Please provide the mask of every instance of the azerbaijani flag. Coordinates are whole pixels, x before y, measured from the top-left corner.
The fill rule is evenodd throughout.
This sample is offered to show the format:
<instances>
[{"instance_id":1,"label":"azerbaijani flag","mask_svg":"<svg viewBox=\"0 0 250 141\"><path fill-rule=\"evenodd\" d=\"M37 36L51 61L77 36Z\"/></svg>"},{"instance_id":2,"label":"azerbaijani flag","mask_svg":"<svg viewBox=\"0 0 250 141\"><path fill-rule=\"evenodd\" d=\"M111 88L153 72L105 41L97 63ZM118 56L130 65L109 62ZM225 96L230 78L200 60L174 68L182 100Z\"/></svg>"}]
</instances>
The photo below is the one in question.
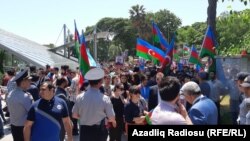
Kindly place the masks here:
<instances>
[{"instance_id":1,"label":"azerbaijani flag","mask_svg":"<svg viewBox=\"0 0 250 141\"><path fill-rule=\"evenodd\" d=\"M151 111L147 114L145 116L145 123L149 125L152 125L151 117L152 115L153 110Z\"/></svg>"},{"instance_id":2,"label":"azerbaijani flag","mask_svg":"<svg viewBox=\"0 0 250 141\"><path fill-rule=\"evenodd\" d=\"M154 59L158 60L162 63L164 60L164 52L158 48L153 46L145 41L139 38L137 39L136 52L137 50L136 55L148 60L154 60Z\"/></svg>"},{"instance_id":3,"label":"azerbaijani flag","mask_svg":"<svg viewBox=\"0 0 250 141\"><path fill-rule=\"evenodd\" d=\"M207 56L209 57L208 62L209 72L214 71L216 71L216 61L214 57L215 57L216 53L215 51L216 47L215 37L213 32L211 26L208 26L203 42L200 54L200 58L202 58Z\"/></svg>"},{"instance_id":4,"label":"azerbaijani flag","mask_svg":"<svg viewBox=\"0 0 250 141\"><path fill-rule=\"evenodd\" d=\"M167 74L169 72L172 61L174 49L175 39L175 35L174 35L169 46L168 47L167 52L165 54L164 58L165 58L162 64L160 71L163 72L164 72L165 69L165 74Z\"/></svg>"},{"instance_id":5,"label":"azerbaijani flag","mask_svg":"<svg viewBox=\"0 0 250 141\"><path fill-rule=\"evenodd\" d=\"M157 34L156 28L158 27L154 26L154 22L152 22L152 27L153 39L153 43L160 43L159 38Z\"/></svg>"},{"instance_id":6,"label":"azerbaijani flag","mask_svg":"<svg viewBox=\"0 0 250 141\"><path fill-rule=\"evenodd\" d=\"M159 39L162 50L166 51L169 47L169 44L164 37L164 36L158 27L154 22L152 22L153 30L153 34L156 35L157 33L157 38Z\"/></svg>"},{"instance_id":7,"label":"azerbaijani flag","mask_svg":"<svg viewBox=\"0 0 250 141\"><path fill-rule=\"evenodd\" d=\"M182 51L183 55L189 55L190 49L187 45L184 44L183 47L183 51L182 49L183 53Z\"/></svg>"},{"instance_id":8,"label":"azerbaijani flag","mask_svg":"<svg viewBox=\"0 0 250 141\"><path fill-rule=\"evenodd\" d=\"M211 26L208 26L203 42L202 47L200 54L201 59L202 58L206 56L214 57L216 53L215 52L216 45L215 41L215 37L212 30Z\"/></svg>"},{"instance_id":9,"label":"azerbaijani flag","mask_svg":"<svg viewBox=\"0 0 250 141\"><path fill-rule=\"evenodd\" d=\"M202 66L200 60L199 56L196 49L194 45L193 45L191 49L191 54L190 55L189 62L193 63L194 64L199 64L197 65Z\"/></svg>"},{"instance_id":10,"label":"azerbaijani flag","mask_svg":"<svg viewBox=\"0 0 250 141\"><path fill-rule=\"evenodd\" d=\"M174 60L178 63L180 61L180 57L179 54L178 54L176 49L173 49L173 56Z\"/></svg>"},{"instance_id":11,"label":"azerbaijani flag","mask_svg":"<svg viewBox=\"0 0 250 141\"><path fill-rule=\"evenodd\" d=\"M74 19L75 33L74 34L75 48L76 58L77 56L78 60L79 62L80 48L80 38L78 30L77 29L76 22Z\"/></svg>"},{"instance_id":12,"label":"azerbaijani flag","mask_svg":"<svg viewBox=\"0 0 250 141\"><path fill-rule=\"evenodd\" d=\"M87 49L84 35L82 33L81 39L82 37L81 42L81 46L79 52L79 58L78 62L79 60L80 76L79 85L81 86L83 84L84 80L84 76L90 68L89 61L87 53ZM75 22L75 28L77 32L76 24ZM79 38L79 33L78 36Z\"/></svg>"},{"instance_id":13,"label":"azerbaijani flag","mask_svg":"<svg viewBox=\"0 0 250 141\"><path fill-rule=\"evenodd\" d=\"M88 59L90 68L91 67L97 67L97 65L96 61L95 61L90 53L89 48L86 48ZM79 43L85 42L85 39L83 30L82 29L81 41L80 39L81 42ZM86 46L86 43L85 44Z\"/></svg>"}]
</instances>

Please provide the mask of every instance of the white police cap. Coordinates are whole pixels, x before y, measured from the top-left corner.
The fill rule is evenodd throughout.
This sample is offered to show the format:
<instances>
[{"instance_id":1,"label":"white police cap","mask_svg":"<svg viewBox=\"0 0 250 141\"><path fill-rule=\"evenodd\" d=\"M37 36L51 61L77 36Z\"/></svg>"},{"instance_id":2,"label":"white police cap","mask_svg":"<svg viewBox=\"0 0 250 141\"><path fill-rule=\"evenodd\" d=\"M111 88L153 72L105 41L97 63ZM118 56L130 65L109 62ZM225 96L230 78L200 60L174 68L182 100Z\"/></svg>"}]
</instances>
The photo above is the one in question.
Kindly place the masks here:
<instances>
[{"instance_id":1,"label":"white police cap","mask_svg":"<svg viewBox=\"0 0 250 141\"><path fill-rule=\"evenodd\" d=\"M91 69L85 74L84 78L88 80L98 80L104 78L104 76L105 74L103 69L99 68L93 68Z\"/></svg>"},{"instance_id":2,"label":"white police cap","mask_svg":"<svg viewBox=\"0 0 250 141\"><path fill-rule=\"evenodd\" d=\"M250 87L250 75L248 76L244 79L244 80L242 84L240 84L240 86L245 87Z\"/></svg>"},{"instance_id":3,"label":"white police cap","mask_svg":"<svg viewBox=\"0 0 250 141\"><path fill-rule=\"evenodd\" d=\"M25 79L31 79L33 78L29 75L28 70L29 69L25 69L23 70L16 74L16 75L13 79L13 81L21 81Z\"/></svg>"}]
</instances>

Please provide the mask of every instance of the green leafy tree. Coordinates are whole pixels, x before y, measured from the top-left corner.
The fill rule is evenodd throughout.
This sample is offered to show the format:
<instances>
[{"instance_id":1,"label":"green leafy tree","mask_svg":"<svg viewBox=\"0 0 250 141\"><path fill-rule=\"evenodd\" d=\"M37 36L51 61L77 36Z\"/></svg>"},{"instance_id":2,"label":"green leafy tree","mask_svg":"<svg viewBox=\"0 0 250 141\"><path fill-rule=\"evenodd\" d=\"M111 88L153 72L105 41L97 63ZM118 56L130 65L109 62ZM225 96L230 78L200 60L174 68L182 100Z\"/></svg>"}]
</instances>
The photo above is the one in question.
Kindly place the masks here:
<instances>
[{"instance_id":1,"label":"green leafy tree","mask_svg":"<svg viewBox=\"0 0 250 141\"><path fill-rule=\"evenodd\" d=\"M113 52L115 47L120 48L116 50L115 51L116 55L118 55L125 50L128 49L130 54L135 54L136 35L136 31L134 27L132 25L131 20L124 18L113 18L105 17L98 21L96 25L98 29L97 28L97 32L106 31L113 32L116 34L112 41L108 38L104 39L99 39L97 44L98 48L98 58L101 60L111 60L114 58L110 58L114 52ZM85 36L86 35L92 35L94 30L95 26L90 26L86 28ZM92 54L94 52L93 45L93 41L90 41L87 46L90 47L90 50ZM112 45L112 51L110 48Z\"/></svg>"},{"instance_id":2,"label":"green leafy tree","mask_svg":"<svg viewBox=\"0 0 250 141\"><path fill-rule=\"evenodd\" d=\"M250 31L250 27L249 22L250 24L250 18L249 13L250 15L250 10L243 10L245 11L237 12L232 12L232 14L226 13L226 12L220 15L217 21L218 40L220 53L220 54L225 55L232 55L239 54L241 50L247 50L249 46L249 39L250 41L249 35Z\"/></svg>"},{"instance_id":3,"label":"green leafy tree","mask_svg":"<svg viewBox=\"0 0 250 141\"><path fill-rule=\"evenodd\" d=\"M170 12L169 10L163 9L164 10L160 10L154 14L153 20L156 22L161 31L165 36L168 40L169 43L173 35L181 25L182 24L181 19L177 17L174 13Z\"/></svg>"},{"instance_id":4,"label":"green leafy tree","mask_svg":"<svg viewBox=\"0 0 250 141\"><path fill-rule=\"evenodd\" d=\"M182 46L184 44L188 45L190 48L193 44L198 48L200 48L201 45L204 37L204 35L206 28L206 24L203 22L197 22L191 25L192 26L187 26L180 28L177 30L177 34L178 44Z\"/></svg>"},{"instance_id":5,"label":"green leafy tree","mask_svg":"<svg viewBox=\"0 0 250 141\"><path fill-rule=\"evenodd\" d=\"M207 17L208 15L207 20L207 24L211 26L215 34L216 37L216 21L217 5L217 1L219 0L208 0ZM244 3L245 5L249 4L247 3L250 2L250 0L240 0L240 2ZM232 1L232 2L235 0L229 0L227 1ZM221 1L224 2L224 0Z\"/></svg>"}]
</instances>

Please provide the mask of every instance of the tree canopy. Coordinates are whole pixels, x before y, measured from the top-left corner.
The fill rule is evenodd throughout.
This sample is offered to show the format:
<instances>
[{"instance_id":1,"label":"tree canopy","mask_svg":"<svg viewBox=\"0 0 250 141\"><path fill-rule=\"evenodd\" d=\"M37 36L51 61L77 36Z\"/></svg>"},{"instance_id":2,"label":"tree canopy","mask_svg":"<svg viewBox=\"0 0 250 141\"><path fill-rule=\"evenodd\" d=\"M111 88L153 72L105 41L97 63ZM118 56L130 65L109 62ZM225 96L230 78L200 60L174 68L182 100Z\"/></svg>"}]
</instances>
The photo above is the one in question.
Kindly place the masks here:
<instances>
[{"instance_id":1,"label":"tree canopy","mask_svg":"<svg viewBox=\"0 0 250 141\"><path fill-rule=\"evenodd\" d=\"M181 45L185 44L189 46L193 44L199 49L201 46L208 23L206 22L197 22L189 26L180 27L181 25L181 19L174 14L170 11L166 9L162 9L154 13L146 11L146 8L142 5L136 5L131 7L128 11L131 17L127 18L115 18L105 17L98 21L96 25L99 31L109 31L117 33L115 37L112 41L99 39L98 44L98 58L101 60L111 60L115 58L115 56L121 54L123 51L128 50L129 55L135 56L136 37L139 37L151 43L152 43L152 28L151 21L153 20L158 26L163 34L169 42L175 32L177 37L176 44ZM250 10L245 10L240 12L232 11L225 12L221 14L216 18L217 24L216 24L218 48L219 55L232 55L239 54L241 50L245 49L250 51ZM92 34L95 26L88 26L85 31L85 35ZM87 44L93 52L93 41Z\"/></svg>"}]
</instances>

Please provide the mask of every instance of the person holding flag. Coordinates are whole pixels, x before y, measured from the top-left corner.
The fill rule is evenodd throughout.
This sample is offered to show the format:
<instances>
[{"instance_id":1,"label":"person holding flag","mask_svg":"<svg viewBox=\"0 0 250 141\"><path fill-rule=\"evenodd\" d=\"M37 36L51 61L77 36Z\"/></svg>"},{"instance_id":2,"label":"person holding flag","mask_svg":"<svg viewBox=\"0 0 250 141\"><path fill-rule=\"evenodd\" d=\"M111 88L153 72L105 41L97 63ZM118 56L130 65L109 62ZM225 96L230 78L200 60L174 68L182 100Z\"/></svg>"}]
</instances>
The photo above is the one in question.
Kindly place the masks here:
<instances>
[{"instance_id":1,"label":"person holding flag","mask_svg":"<svg viewBox=\"0 0 250 141\"><path fill-rule=\"evenodd\" d=\"M190 58L189 57L189 62L195 64L196 66L196 71L198 72L202 70L201 66L202 68L202 66L199 56L196 49L194 45L193 45L191 49Z\"/></svg>"},{"instance_id":2,"label":"person holding flag","mask_svg":"<svg viewBox=\"0 0 250 141\"><path fill-rule=\"evenodd\" d=\"M163 61L161 65L160 71L163 72L165 72L165 74L169 73L171 64L172 62L173 54L175 39L175 34L173 37L170 43L171 44L169 44L160 30L157 25L153 22L152 23L153 28L152 32L153 30L153 35L155 36L158 41L159 38L160 45L162 49L164 52L164 57Z\"/></svg>"},{"instance_id":3,"label":"person holding flag","mask_svg":"<svg viewBox=\"0 0 250 141\"><path fill-rule=\"evenodd\" d=\"M216 66L215 62L216 63L215 59L216 51L216 43L215 36L210 25L209 24L203 41L202 46L199 57L201 58L205 57L209 57L208 60L208 68L209 66L208 70L209 72L214 71L216 71Z\"/></svg>"}]
</instances>

